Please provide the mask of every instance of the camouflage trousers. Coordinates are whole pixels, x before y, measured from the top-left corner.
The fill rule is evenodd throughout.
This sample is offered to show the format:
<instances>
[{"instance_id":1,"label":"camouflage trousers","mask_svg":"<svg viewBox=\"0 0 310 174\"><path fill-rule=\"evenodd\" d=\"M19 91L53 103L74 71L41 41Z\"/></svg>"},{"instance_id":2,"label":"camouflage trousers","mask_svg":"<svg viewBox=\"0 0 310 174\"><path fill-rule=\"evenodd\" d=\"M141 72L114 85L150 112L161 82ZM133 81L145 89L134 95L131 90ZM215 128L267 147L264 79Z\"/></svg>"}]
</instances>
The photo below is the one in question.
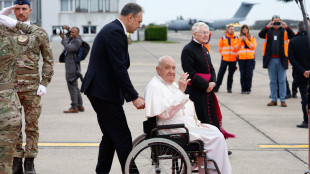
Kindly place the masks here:
<instances>
[{"instance_id":1,"label":"camouflage trousers","mask_svg":"<svg viewBox=\"0 0 310 174\"><path fill-rule=\"evenodd\" d=\"M0 147L0 173L3 174L11 174L12 172L12 166L15 147L18 138L20 133L21 125L21 106L17 95L15 91L11 89L12 90L8 90L0 91Z\"/></svg>"},{"instance_id":2,"label":"camouflage trousers","mask_svg":"<svg viewBox=\"0 0 310 174\"><path fill-rule=\"evenodd\" d=\"M22 133L20 135L17 142L15 153L14 157L25 158L36 158L38 151L38 143L39 135L38 120L41 113L41 97L36 94L36 91L29 91L25 92L19 92L17 93L24 110L25 116L25 127L26 141L25 150L23 149L22 144L23 140Z\"/></svg>"}]
</instances>

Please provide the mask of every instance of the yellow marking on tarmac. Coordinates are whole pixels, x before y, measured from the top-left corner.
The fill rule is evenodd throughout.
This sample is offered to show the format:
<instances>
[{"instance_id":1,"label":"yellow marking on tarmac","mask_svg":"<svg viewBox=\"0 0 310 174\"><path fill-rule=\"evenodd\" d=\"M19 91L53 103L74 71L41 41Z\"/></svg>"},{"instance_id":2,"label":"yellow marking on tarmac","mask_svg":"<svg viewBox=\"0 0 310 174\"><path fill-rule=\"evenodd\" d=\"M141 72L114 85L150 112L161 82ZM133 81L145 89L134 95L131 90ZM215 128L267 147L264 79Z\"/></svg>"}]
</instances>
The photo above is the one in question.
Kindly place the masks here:
<instances>
[{"instance_id":1,"label":"yellow marking on tarmac","mask_svg":"<svg viewBox=\"0 0 310 174\"><path fill-rule=\"evenodd\" d=\"M98 147L99 145L99 143L38 143L38 146L41 147ZM23 143L23 146L25 146L25 143Z\"/></svg>"},{"instance_id":2,"label":"yellow marking on tarmac","mask_svg":"<svg viewBox=\"0 0 310 174\"><path fill-rule=\"evenodd\" d=\"M308 145L259 145L259 148L263 148L274 149L303 149L308 148Z\"/></svg>"},{"instance_id":3,"label":"yellow marking on tarmac","mask_svg":"<svg viewBox=\"0 0 310 174\"><path fill-rule=\"evenodd\" d=\"M39 147L98 147L99 145L99 143L38 143ZM308 145L259 145L259 148L266 149L305 149L309 147ZM25 143L23 143L23 146L25 146Z\"/></svg>"}]
</instances>

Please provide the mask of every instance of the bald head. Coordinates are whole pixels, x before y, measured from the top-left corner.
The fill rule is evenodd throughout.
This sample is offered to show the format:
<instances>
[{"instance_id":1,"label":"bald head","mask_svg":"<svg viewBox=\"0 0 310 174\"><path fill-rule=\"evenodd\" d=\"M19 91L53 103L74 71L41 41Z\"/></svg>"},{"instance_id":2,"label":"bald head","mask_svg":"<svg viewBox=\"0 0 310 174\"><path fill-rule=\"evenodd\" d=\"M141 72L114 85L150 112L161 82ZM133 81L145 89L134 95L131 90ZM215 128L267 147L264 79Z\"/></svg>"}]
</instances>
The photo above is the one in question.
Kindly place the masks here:
<instances>
[{"instance_id":1,"label":"bald head","mask_svg":"<svg viewBox=\"0 0 310 174\"><path fill-rule=\"evenodd\" d=\"M171 56L163 56L158 59L158 66L156 68L157 74L166 82L170 84L172 84L174 82L175 78L175 72L176 64L174 60Z\"/></svg>"}]
</instances>

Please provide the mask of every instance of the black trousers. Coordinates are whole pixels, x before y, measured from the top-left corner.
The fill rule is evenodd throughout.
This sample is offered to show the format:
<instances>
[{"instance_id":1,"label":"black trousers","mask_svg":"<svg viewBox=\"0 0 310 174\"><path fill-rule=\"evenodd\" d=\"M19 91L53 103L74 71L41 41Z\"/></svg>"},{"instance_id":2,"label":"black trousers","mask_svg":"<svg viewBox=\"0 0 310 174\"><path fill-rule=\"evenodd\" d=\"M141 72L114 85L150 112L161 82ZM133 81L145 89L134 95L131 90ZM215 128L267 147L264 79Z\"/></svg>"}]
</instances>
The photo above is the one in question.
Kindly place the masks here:
<instances>
[{"instance_id":1,"label":"black trousers","mask_svg":"<svg viewBox=\"0 0 310 174\"><path fill-rule=\"evenodd\" d=\"M240 73L240 78L241 88L242 92L251 92L252 82L254 66L255 66L255 60L253 59L249 59L251 60L238 60L239 67Z\"/></svg>"},{"instance_id":2,"label":"black trousers","mask_svg":"<svg viewBox=\"0 0 310 174\"><path fill-rule=\"evenodd\" d=\"M122 105L108 103L97 98L92 96L88 96L89 99L97 115L98 122L103 135L99 148L98 162L96 168L96 174L109 174L113 160L115 150L116 150L123 173L124 171L126 160L132 148L132 140L131 133L129 129L124 111Z\"/></svg>"},{"instance_id":3,"label":"black trousers","mask_svg":"<svg viewBox=\"0 0 310 174\"><path fill-rule=\"evenodd\" d=\"M299 91L301 96L302 101L301 102L303 114L303 121L306 123L308 123L308 118L306 110L306 106L308 103L308 95L307 97L308 89L308 82L298 82Z\"/></svg>"},{"instance_id":4,"label":"black trousers","mask_svg":"<svg viewBox=\"0 0 310 174\"><path fill-rule=\"evenodd\" d=\"M227 86L227 90L231 90L232 88L233 80L233 76L236 69L236 62L229 62L222 60L221 63L218 74L217 78L216 87L214 87L218 90L220 87L222 83L223 77L226 71L228 65L228 71Z\"/></svg>"}]
</instances>

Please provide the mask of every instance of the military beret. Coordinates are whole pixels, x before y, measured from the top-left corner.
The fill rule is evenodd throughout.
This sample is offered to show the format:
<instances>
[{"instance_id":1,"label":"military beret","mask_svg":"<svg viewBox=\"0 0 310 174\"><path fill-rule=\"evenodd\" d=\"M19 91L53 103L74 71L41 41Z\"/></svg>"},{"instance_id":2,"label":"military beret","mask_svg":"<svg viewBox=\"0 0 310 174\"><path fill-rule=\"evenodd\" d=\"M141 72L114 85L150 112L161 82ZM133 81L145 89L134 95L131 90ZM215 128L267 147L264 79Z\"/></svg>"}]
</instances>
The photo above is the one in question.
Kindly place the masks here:
<instances>
[{"instance_id":1,"label":"military beret","mask_svg":"<svg viewBox=\"0 0 310 174\"><path fill-rule=\"evenodd\" d=\"M29 0L18 0L14 1L14 4L23 5L27 4L30 5L30 4Z\"/></svg>"}]
</instances>

